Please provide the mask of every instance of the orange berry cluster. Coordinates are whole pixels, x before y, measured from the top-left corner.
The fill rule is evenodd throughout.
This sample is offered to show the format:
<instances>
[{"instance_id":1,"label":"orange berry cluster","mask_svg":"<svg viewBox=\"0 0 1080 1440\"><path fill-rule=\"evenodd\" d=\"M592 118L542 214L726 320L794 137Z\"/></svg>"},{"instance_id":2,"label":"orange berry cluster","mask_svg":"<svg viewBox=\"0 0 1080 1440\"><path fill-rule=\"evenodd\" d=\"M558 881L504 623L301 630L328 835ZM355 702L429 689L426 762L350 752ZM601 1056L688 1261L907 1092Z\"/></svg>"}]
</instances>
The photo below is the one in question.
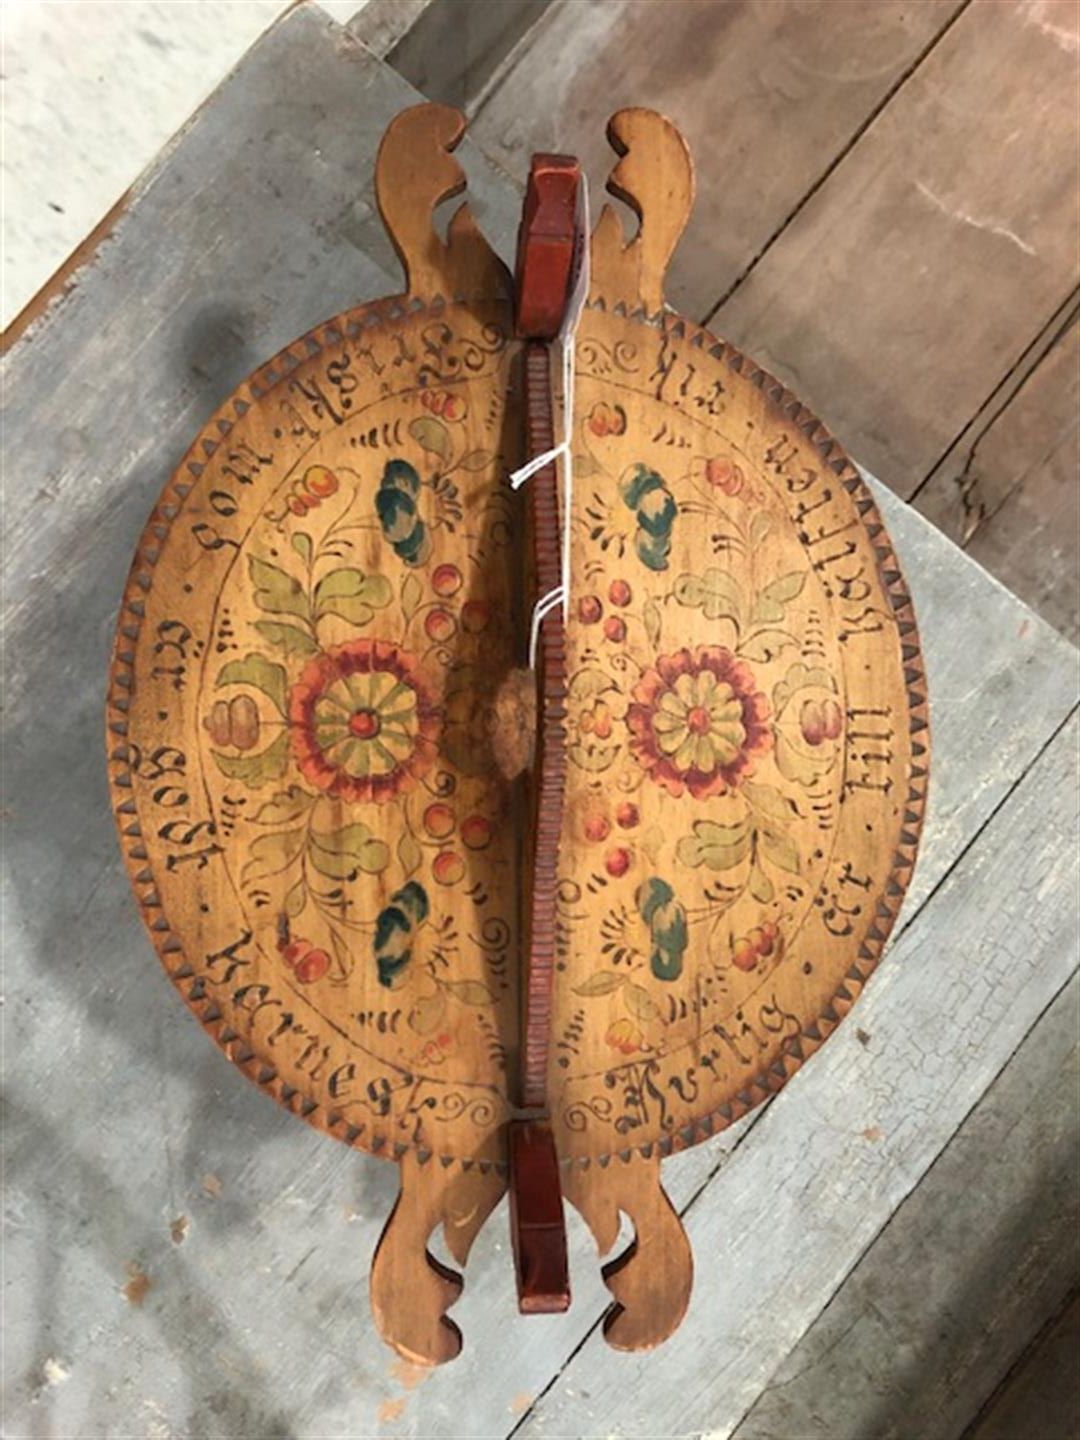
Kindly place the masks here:
<instances>
[{"instance_id":1,"label":"orange berry cluster","mask_svg":"<svg viewBox=\"0 0 1080 1440\"><path fill-rule=\"evenodd\" d=\"M288 505L291 512L299 516L318 506L322 500L328 498L338 491L340 483L335 473L326 466L316 465L311 467L293 483L288 500Z\"/></svg>"},{"instance_id":2,"label":"orange berry cluster","mask_svg":"<svg viewBox=\"0 0 1080 1440\"><path fill-rule=\"evenodd\" d=\"M330 957L325 950L313 948L310 941L297 937L286 941L279 941L279 947L284 964L294 971L297 980L302 984L311 984L323 978L328 972L330 965Z\"/></svg>"},{"instance_id":3,"label":"orange berry cluster","mask_svg":"<svg viewBox=\"0 0 1080 1440\"><path fill-rule=\"evenodd\" d=\"M221 700L215 701L204 723L214 743L221 746L230 745L242 751L251 750L258 741L260 726L259 712L255 701L248 695L239 695L229 701Z\"/></svg>"},{"instance_id":4,"label":"orange berry cluster","mask_svg":"<svg viewBox=\"0 0 1080 1440\"><path fill-rule=\"evenodd\" d=\"M626 412L621 405L610 406L602 401L594 405L587 418L587 426L593 434L600 438L610 435L621 435L625 433L627 426Z\"/></svg>"},{"instance_id":5,"label":"orange berry cluster","mask_svg":"<svg viewBox=\"0 0 1080 1440\"><path fill-rule=\"evenodd\" d=\"M467 413L467 403L463 396L444 390L425 390L421 398L423 406L433 414L451 422L464 420Z\"/></svg>"},{"instance_id":6,"label":"orange berry cluster","mask_svg":"<svg viewBox=\"0 0 1080 1440\"><path fill-rule=\"evenodd\" d=\"M733 954L733 963L738 969L749 972L755 969L759 960L775 955L778 960L783 954L784 942L776 922L766 921L760 926L753 929L744 937L736 939Z\"/></svg>"}]
</instances>

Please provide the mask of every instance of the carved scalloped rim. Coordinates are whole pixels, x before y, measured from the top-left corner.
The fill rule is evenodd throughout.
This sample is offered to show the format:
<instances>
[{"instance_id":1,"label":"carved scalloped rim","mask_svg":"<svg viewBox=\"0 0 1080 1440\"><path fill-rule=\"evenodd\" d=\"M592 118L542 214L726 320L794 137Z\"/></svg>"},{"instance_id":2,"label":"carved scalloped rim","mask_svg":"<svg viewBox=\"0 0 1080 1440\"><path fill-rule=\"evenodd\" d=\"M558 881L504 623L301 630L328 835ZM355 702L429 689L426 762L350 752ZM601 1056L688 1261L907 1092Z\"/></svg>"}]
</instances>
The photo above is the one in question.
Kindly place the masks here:
<instances>
[{"instance_id":1,"label":"carved scalloped rim","mask_svg":"<svg viewBox=\"0 0 1080 1440\"><path fill-rule=\"evenodd\" d=\"M214 999L206 994L163 912L132 798L127 743L129 696L133 681L134 651L161 547L193 486L207 459L246 411L298 366L330 345L422 310L437 313L466 302L435 297L430 303L399 295L360 306L336 316L290 344L243 382L204 426L168 482L142 532L123 593L110 666L106 708L106 733L109 780L125 863L147 930L165 971L186 1005L219 1048L250 1080L290 1112L343 1143L392 1160L410 1148L366 1125L357 1125L283 1081L273 1066L260 1060L242 1038L226 1026ZM879 576L896 614L909 713L913 757L900 842L875 917L852 965L822 1013L789 1041L785 1053L751 1079L735 1098L657 1142L563 1162L581 1167L673 1153L713 1136L774 1095L824 1042L849 1011L880 960L913 872L925 812L929 763L929 727L925 672L912 602L880 513L860 474L827 429L789 389L731 345L668 309L649 314L619 301L611 312L662 330L706 350L746 383L762 391L783 421L793 424L814 446L850 496L874 548ZM441 1164L504 1172L503 1161L438 1155ZM588 309L608 310L603 297L589 297ZM435 1153L422 1147L415 1152L421 1164Z\"/></svg>"}]
</instances>

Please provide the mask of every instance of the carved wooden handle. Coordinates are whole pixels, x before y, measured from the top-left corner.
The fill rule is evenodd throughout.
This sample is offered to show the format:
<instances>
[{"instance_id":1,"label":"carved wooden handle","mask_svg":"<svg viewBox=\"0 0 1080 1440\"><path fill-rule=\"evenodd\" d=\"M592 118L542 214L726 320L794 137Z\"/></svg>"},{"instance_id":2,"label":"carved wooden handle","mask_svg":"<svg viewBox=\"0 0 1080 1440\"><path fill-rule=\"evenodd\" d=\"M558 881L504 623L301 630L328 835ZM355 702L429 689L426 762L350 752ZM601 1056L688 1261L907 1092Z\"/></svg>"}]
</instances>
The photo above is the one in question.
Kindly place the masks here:
<instances>
[{"instance_id":1,"label":"carved wooden handle","mask_svg":"<svg viewBox=\"0 0 1080 1440\"><path fill-rule=\"evenodd\" d=\"M566 1241L557 1153L547 1114L547 1082L555 956L557 871L566 774L566 639L562 611L552 609L540 623L537 653L537 722L525 912L522 1037L520 1103L529 1118L512 1122L509 1137L511 1222L520 1309L525 1313L564 1311L570 1302ZM517 324L527 341L525 352L526 457L542 454L554 446L554 414L548 341L558 333L565 313L572 276L580 166L569 157L537 155L533 159L519 239L516 278ZM548 595L560 584L562 552L556 465L544 466L528 481L534 597Z\"/></svg>"}]
</instances>

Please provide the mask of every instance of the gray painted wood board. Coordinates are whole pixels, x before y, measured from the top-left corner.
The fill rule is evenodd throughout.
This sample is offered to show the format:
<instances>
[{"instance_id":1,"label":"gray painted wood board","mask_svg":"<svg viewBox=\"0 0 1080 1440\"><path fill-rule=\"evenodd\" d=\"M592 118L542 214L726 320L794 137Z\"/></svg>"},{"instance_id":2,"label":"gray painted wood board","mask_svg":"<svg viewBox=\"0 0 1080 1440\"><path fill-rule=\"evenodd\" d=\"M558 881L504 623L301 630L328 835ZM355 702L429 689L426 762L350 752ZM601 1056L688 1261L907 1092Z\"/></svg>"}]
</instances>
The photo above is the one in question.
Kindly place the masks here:
<instances>
[{"instance_id":1,"label":"gray painted wood board","mask_svg":"<svg viewBox=\"0 0 1080 1440\"><path fill-rule=\"evenodd\" d=\"M1080 1273L1080 1148L1076 1104L1080 1075L1080 982L1075 975L1035 1025L1005 1068L779 1370L736 1431L734 1440L848 1440L869 1435L878 1440L946 1440L961 1433L1042 1326L1045 1316L1060 1311ZM1044 1423L1054 1408L1029 1394L1030 1434L1046 1439L1064 1433Z\"/></svg>"},{"instance_id":2,"label":"gray painted wood board","mask_svg":"<svg viewBox=\"0 0 1080 1440\"><path fill-rule=\"evenodd\" d=\"M66 297L30 330L8 358L8 505L5 921L8 1047L5 1435L204 1436L508 1435L548 1385L526 1433L604 1434L637 1413L653 1436L737 1422L1021 1041L1068 958L1055 937L1070 886L1052 821L1030 834L1037 807L1060 811L1068 796L1056 771L1068 739L1052 742L1075 700L1075 652L917 516L877 488L920 610L935 709L935 786L924 852L902 933L853 1018L772 1107L666 1166L667 1183L696 1233L699 1278L687 1328L653 1357L615 1357L589 1334L606 1303L590 1241L572 1220L576 1304L568 1317L517 1318L502 1214L480 1236L455 1316L467 1336L461 1361L424 1379L379 1344L367 1309L366 1268L396 1187L396 1171L307 1130L235 1075L168 991L127 890L108 809L101 738L107 648L130 551L155 496L197 427L251 365L335 310L398 285L369 200L374 147L387 120L416 94L315 9L298 7L268 34L139 185L122 220ZM493 238L509 253L517 193L473 155L468 161ZM1002 873L1047 888L1047 907L1024 954L994 950L992 930L1025 916L1031 892L1002 884ZM739 1371L724 1411L691 1406L703 1344L711 1382ZM933 1021L925 1055L913 1048L912 1009ZM784 1176L797 1185L775 1216L764 1202ZM798 1198L811 1192L835 1209L809 1213ZM765 1302L784 1279L780 1324ZM857 1027L881 1039L863 1048Z\"/></svg>"}]
</instances>

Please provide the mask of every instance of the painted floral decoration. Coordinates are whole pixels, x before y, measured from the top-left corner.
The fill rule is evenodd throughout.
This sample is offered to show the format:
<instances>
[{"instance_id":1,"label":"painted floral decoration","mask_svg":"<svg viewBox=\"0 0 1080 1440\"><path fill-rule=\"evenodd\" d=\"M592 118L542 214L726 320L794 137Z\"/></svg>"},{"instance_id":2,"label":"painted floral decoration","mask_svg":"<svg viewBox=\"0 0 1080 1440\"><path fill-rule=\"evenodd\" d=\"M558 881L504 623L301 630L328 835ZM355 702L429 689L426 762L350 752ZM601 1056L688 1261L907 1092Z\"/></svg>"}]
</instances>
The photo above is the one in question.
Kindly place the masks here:
<instances>
[{"instance_id":1,"label":"painted floral decoration","mask_svg":"<svg viewBox=\"0 0 1080 1440\"><path fill-rule=\"evenodd\" d=\"M772 745L769 701L757 687L753 671L724 647L704 646L658 657L655 668L646 669L635 688L626 719L631 732L631 751L654 780L676 798L687 791L698 800L733 789L753 771L754 764Z\"/></svg>"},{"instance_id":2,"label":"painted floral decoration","mask_svg":"<svg viewBox=\"0 0 1080 1440\"><path fill-rule=\"evenodd\" d=\"M412 658L394 644L362 638L330 649L309 660L290 693L288 714L293 754L306 781L332 797L352 802L385 803L411 786L430 768L435 758L439 716L415 668Z\"/></svg>"}]
</instances>

